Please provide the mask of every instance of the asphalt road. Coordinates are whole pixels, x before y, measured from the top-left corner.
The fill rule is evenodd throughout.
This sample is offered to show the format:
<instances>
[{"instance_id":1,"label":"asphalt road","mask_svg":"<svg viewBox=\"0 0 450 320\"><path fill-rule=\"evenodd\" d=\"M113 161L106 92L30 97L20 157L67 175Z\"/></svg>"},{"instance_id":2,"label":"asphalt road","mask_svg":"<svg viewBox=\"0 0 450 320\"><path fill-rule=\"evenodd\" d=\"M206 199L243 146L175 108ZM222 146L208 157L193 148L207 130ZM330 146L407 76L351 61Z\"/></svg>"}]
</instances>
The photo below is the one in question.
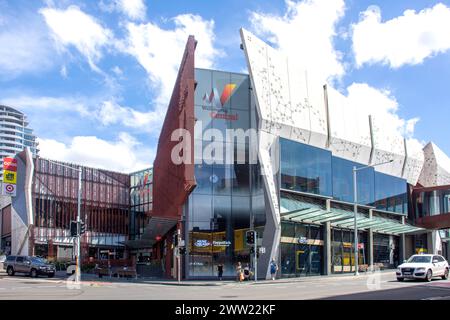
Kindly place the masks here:
<instances>
[{"instance_id":1,"label":"asphalt road","mask_svg":"<svg viewBox=\"0 0 450 320\"><path fill-rule=\"evenodd\" d=\"M189 300L193 299L206 300L256 300L279 299L288 300L321 299L345 300L360 299L377 299L408 300L413 299L450 300L450 282L437 279L429 283L418 281L412 281L396 282L395 272L383 272L375 275L328 277L307 278L271 281L236 283L232 282L214 283L210 282L194 283L187 283L180 286L175 283L168 283L164 284L102 281L83 282L79 288L73 286L73 282L63 279L31 278L24 276L9 277L0 273L0 300L40 299L75 300L108 300L112 299L127 300Z\"/></svg>"}]
</instances>

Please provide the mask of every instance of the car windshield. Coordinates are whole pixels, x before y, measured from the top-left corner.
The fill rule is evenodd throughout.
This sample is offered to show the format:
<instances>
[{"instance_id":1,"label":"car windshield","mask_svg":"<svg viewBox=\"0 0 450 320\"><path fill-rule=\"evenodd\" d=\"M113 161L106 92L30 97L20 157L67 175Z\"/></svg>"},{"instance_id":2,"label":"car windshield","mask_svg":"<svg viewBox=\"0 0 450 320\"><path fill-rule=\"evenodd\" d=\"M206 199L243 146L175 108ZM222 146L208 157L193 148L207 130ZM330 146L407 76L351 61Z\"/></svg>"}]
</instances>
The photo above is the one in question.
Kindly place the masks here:
<instances>
[{"instance_id":1,"label":"car windshield","mask_svg":"<svg viewBox=\"0 0 450 320\"><path fill-rule=\"evenodd\" d=\"M46 264L47 262L48 261L42 258L36 257L32 257L31 260L34 263Z\"/></svg>"},{"instance_id":2,"label":"car windshield","mask_svg":"<svg viewBox=\"0 0 450 320\"><path fill-rule=\"evenodd\" d=\"M431 256L413 256L406 262L411 263L430 263L431 259Z\"/></svg>"}]
</instances>

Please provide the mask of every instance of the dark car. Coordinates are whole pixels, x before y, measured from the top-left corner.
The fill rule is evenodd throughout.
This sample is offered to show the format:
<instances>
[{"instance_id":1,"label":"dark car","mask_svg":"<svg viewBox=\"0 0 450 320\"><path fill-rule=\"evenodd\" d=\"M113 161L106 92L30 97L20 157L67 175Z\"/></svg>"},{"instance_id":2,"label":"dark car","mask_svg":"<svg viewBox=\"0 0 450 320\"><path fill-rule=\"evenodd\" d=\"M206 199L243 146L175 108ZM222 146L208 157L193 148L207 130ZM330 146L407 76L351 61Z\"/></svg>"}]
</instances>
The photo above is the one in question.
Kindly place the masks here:
<instances>
[{"instance_id":1,"label":"dark car","mask_svg":"<svg viewBox=\"0 0 450 320\"><path fill-rule=\"evenodd\" d=\"M49 263L43 258L28 256L8 256L3 264L3 268L9 276L13 276L16 273L20 273L29 275L32 277L37 277L40 275L44 275L50 278L54 277L55 273L55 266Z\"/></svg>"}]
</instances>

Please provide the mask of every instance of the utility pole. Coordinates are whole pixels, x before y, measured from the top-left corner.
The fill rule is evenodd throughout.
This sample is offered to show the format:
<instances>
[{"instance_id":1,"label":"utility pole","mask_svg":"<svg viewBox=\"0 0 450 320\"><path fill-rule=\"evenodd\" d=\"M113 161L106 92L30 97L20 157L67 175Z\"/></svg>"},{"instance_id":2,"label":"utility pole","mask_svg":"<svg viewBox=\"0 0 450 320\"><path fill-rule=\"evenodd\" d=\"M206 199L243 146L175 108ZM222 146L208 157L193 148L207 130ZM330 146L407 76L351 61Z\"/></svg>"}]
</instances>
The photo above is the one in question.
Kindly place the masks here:
<instances>
[{"instance_id":1,"label":"utility pole","mask_svg":"<svg viewBox=\"0 0 450 320\"><path fill-rule=\"evenodd\" d=\"M48 162L73 170L78 171L78 185L77 208L77 226L76 245L76 262L75 277L76 283L79 283L81 278L81 272L80 267L81 263L80 259L81 253L81 205L82 181L82 167L75 168L52 160L47 160Z\"/></svg>"},{"instance_id":2,"label":"utility pole","mask_svg":"<svg viewBox=\"0 0 450 320\"><path fill-rule=\"evenodd\" d=\"M257 243L257 233L255 229L254 234L254 239L255 237L254 246L254 261L255 277L255 282L257 282L257 250L258 250Z\"/></svg>"},{"instance_id":3,"label":"utility pole","mask_svg":"<svg viewBox=\"0 0 450 320\"><path fill-rule=\"evenodd\" d=\"M358 255L359 250L358 247L358 241L357 218L358 204L357 181L357 172L364 169L371 168L385 164L391 163L394 161L393 159L388 161L371 165L361 167L357 168L355 165L353 168L353 177L354 199L354 246L355 268L355 276L359 276Z\"/></svg>"}]
</instances>

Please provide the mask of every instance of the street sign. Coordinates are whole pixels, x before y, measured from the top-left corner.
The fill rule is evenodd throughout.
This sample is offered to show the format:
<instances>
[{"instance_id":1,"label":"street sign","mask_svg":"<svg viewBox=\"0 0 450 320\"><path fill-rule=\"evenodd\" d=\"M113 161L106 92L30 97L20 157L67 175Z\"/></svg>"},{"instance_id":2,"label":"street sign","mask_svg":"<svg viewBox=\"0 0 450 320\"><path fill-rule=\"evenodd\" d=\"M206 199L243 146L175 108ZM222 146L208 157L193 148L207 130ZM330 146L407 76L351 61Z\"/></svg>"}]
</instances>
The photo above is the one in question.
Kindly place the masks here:
<instances>
[{"instance_id":1,"label":"street sign","mask_svg":"<svg viewBox=\"0 0 450 320\"><path fill-rule=\"evenodd\" d=\"M266 248L264 247L259 247L259 253L261 254L265 254L266 250Z\"/></svg>"},{"instance_id":2,"label":"street sign","mask_svg":"<svg viewBox=\"0 0 450 320\"><path fill-rule=\"evenodd\" d=\"M5 157L3 160L3 169L6 170L16 172L17 170L17 160L13 158L9 157Z\"/></svg>"},{"instance_id":3,"label":"street sign","mask_svg":"<svg viewBox=\"0 0 450 320\"><path fill-rule=\"evenodd\" d=\"M16 184L17 180L17 172L7 170L3 170L3 182L9 184Z\"/></svg>"},{"instance_id":4,"label":"street sign","mask_svg":"<svg viewBox=\"0 0 450 320\"><path fill-rule=\"evenodd\" d=\"M16 196L16 185L14 184L2 183L2 195L11 196Z\"/></svg>"}]
</instances>

